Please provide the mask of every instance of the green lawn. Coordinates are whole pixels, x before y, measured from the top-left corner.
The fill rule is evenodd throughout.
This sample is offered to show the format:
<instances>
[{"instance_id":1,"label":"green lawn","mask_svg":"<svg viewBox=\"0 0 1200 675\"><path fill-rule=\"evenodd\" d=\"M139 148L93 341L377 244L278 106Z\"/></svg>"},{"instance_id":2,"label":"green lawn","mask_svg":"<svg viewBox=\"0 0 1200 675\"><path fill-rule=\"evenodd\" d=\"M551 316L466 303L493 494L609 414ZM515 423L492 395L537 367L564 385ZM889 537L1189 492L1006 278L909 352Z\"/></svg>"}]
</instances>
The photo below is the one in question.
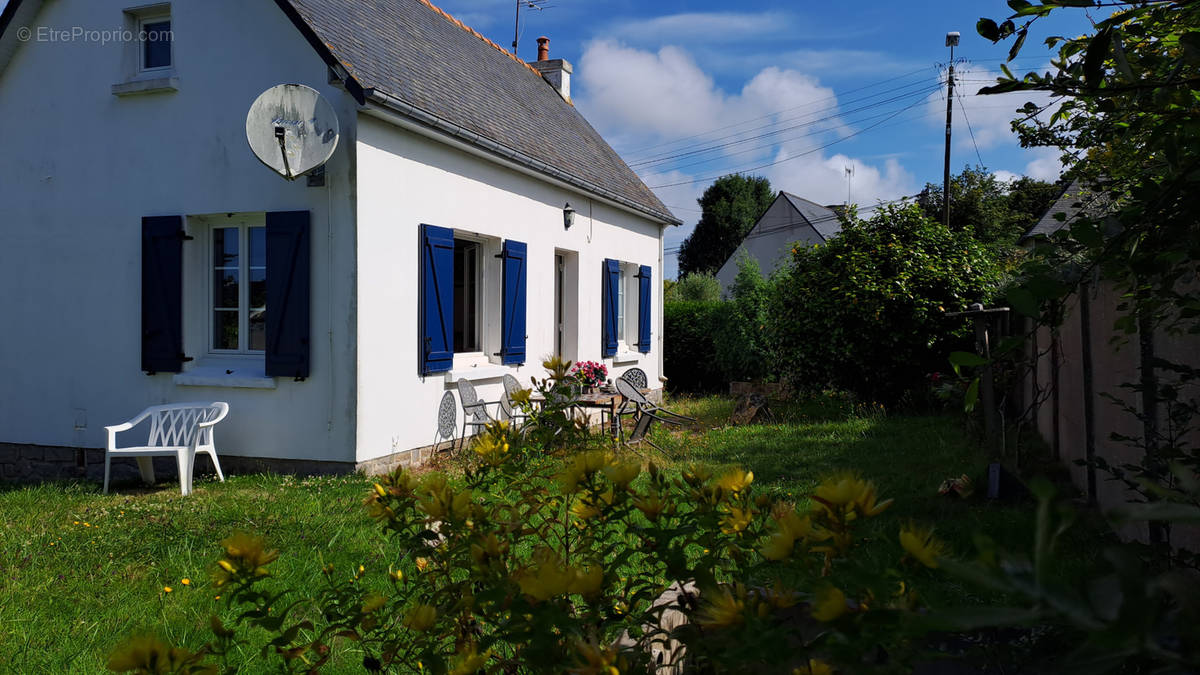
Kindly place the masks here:
<instances>
[{"instance_id":1,"label":"green lawn","mask_svg":"<svg viewBox=\"0 0 1200 675\"><path fill-rule=\"evenodd\" d=\"M176 644L196 647L208 639L208 616L227 613L207 579L219 551L217 541L239 529L263 534L282 554L271 570L287 586L319 587L321 564L330 562L349 573L360 564L376 572L388 569L381 534L361 505L372 481L362 476L302 479L259 475L232 477L224 484L201 479L191 497L179 497L176 486L165 484L149 489L127 484L105 497L96 483L0 486L0 507L7 523L0 535L0 662L21 672L101 672L109 651L124 636L147 629ZM984 531L1002 543L1025 546L1031 532L1030 504L1003 505L936 495L941 480L965 473L981 480L986 460L953 417L887 416L877 411L864 411L837 400L775 406L773 424L727 427L732 402L722 397L671 400L668 406L701 419L702 427L689 431L656 430L654 437L667 453L652 458L667 465L695 462L743 466L755 472L755 484L801 501L823 475L851 468L877 483L882 498L897 498L889 518L864 530L870 538L889 544L877 548L894 556L897 524L911 518L932 525L961 554L969 554L972 533ZM930 605L949 605L980 600L975 591L931 572L923 594ZM1084 568L1094 547L1080 534L1069 545L1079 552L1069 563ZM253 650L247 650L245 673L263 669ZM348 669L356 662L351 645L341 663ZM368 575L382 582L385 574Z\"/></svg>"}]
</instances>

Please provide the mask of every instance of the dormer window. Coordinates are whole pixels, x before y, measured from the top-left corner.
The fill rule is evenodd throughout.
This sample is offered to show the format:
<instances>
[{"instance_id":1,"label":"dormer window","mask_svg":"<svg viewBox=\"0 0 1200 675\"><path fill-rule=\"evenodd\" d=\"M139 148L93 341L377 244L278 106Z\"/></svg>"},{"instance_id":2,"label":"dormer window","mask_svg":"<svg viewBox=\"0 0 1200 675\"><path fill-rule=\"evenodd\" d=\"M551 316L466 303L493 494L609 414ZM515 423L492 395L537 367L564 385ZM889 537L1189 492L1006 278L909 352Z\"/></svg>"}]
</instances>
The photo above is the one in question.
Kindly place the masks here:
<instances>
[{"instance_id":1,"label":"dormer window","mask_svg":"<svg viewBox=\"0 0 1200 675\"><path fill-rule=\"evenodd\" d=\"M145 71L165 69L172 67L172 38L171 21L169 15L157 15L152 17L140 18L139 38L141 43L141 70Z\"/></svg>"}]
</instances>

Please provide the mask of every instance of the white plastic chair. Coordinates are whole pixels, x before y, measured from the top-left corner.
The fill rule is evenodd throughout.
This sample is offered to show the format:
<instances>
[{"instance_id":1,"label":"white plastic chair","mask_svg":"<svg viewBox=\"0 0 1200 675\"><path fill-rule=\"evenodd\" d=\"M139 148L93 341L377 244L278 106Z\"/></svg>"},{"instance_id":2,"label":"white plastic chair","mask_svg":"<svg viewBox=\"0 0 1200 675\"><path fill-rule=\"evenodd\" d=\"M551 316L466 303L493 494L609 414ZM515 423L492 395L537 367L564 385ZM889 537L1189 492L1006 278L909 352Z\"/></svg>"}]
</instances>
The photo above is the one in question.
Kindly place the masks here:
<instances>
[{"instance_id":1,"label":"white plastic chair","mask_svg":"<svg viewBox=\"0 0 1200 675\"><path fill-rule=\"evenodd\" d=\"M105 427L107 434L105 462L104 493L108 493L110 474L110 461L113 456L130 456L136 458L143 479L152 485L155 479L151 457L156 456L173 456L177 458L181 492L185 496L192 492L192 476L196 452L206 452L211 459L219 479L223 482L224 478L218 461L213 438L213 426L228 415L228 404L224 402L206 402L202 403L181 403L150 406L125 423ZM129 430L148 418L151 424L146 445L118 448L115 434Z\"/></svg>"}]
</instances>

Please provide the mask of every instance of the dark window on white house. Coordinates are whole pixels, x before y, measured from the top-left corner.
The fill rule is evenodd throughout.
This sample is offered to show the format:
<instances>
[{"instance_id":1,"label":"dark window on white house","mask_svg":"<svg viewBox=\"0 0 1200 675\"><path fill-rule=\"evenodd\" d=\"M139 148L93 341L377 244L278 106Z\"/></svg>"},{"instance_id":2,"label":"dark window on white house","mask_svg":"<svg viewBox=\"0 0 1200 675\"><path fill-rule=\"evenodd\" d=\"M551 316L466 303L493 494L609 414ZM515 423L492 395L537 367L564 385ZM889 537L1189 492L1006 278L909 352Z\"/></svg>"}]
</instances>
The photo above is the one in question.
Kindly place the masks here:
<instances>
[{"instance_id":1,"label":"dark window on white house","mask_svg":"<svg viewBox=\"0 0 1200 675\"><path fill-rule=\"evenodd\" d=\"M167 68L172 65L172 37L171 22L169 18L155 18L142 21L140 35L142 46L142 70L149 70Z\"/></svg>"},{"instance_id":2,"label":"dark window on white house","mask_svg":"<svg viewBox=\"0 0 1200 675\"><path fill-rule=\"evenodd\" d=\"M454 239L454 311L453 315L454 353L481 352L481 325L480 280L481 258L479 242L461 239Z\"/></svg>"},{"instance_id":3,"label":"dark window on white house","mask_svg":"<svg viewBox=\"0 0 1200 675\"><path fill-rule=\"evenodd\" d=\"M244 226L216 227L212 229L212 351L247 353L264 351L266 344L266 227Z\"/></svg>"}]
</instances>

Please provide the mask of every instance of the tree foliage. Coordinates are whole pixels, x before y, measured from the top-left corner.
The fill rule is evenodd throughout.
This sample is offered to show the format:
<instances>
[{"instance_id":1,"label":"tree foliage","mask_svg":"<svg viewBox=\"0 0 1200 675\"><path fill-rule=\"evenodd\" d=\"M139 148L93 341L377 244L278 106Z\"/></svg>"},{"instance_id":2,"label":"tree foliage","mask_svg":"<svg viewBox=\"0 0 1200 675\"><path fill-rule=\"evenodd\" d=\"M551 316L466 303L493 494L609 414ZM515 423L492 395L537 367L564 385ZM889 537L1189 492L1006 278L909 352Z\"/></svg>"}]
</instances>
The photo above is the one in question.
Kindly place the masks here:
<instances>
[{"instance_id":1,"label":"tree foliage","mask_svg":"<svg viewBox=\"0 0 1200 675\"><path fill-rule=\"evenodd\" d=\"M718 302L721 297L721 290L719 281L712 274L692 272L682 276L677 282L672 284L665 292L665 302Z\"/></svg>"},{"instance_id":2,"label":"tree foliage","mask_svg":"<svg viewBox=\"0 0 1200 675\"><path fill-rule=\"evenodd\" d=\"M778 375L772 367L767 329L771 321L769 302L772 285L762 276L758 261L746 254L738 261L739 271L729 290L730 298L723 320L724 326L713 335L717 359L726 378L730 381L755 381L765 379L777 379Z\"/></svg>"},{"instance_id":3,"label":"tree foliage","mask_svg":"<svg viewBox=\"0 0 1200 675\"><path fill-rule=\"evenodd\" d=\"M980 93L1023 91L1049 92L1052 102L1043 108L1027 102L1015 124L1024 145L1058 147L1072 174L1089 195L1078 202L1082 208L1051 235L1040 240L1030 261L1022 268L1022 283L1008 292L1012 307L1051 326L1059 322L1072 296L1098 278L1114 284L1124 299L1114 326L1119 336L1140 333L1152 349L1154 332L1200 334L1200 298L1197 260L1200 250L1200 86L1200 3L1174 0L1120 4L1112 15L1094 24L1094 33L1071 39L1051 36L1045 43L1058 51L1051 72L1015 76L1006 68L1004 77ZM1118 468L1102 466L1151 501L1162 498L1155 490L1175 483L1172 466L1200 469L1200 454L1186 443L1186 433L1200 409L1193 394L1200 377L1195 362L1172 363L1157 358L1141 365L1141 381L1126 386L1147 401L1161 400L1169 422L1157 429L1157 417L1124 407L1144 422L1141 437L1120 439L1145 451L1141 464ZM980 19L978 33L995 41L1011 38L1010 60L1020 52L1031 25L1048 14L1081 4L1062 1L1037 4L1015 0L1009 3L1016 12L1004 21Z\"/></svg>"},{"instance_id":4,"label":"tree foliage","mask_svg":"<svg viewBox=\"0 0 1200 675\"><path fill-rule=\"evenodd\" d=\"M946 311L963 310L972 302L987 300L1000 281L999 267L984 247L968 233L954 231L927 217L918 205L886 206L868 220L849 220L840 235L824 245L794 248L792 264L778 280L771 307L777 367L794 383L809 387L831 387L849 390L869 400L892 402L905 392L919 385L928 373L944 369L946 354L960 347L967 324L945 317Z\"/></svg>"},{"instance_id":5,"label":"tree foliage","mask_svg":"<svg viewBox=\"0 0 1200 675\"><path fill-rule=\"evenodd\" d=\"M951 197L950 226L954 231L971 233L977 240L1001 249L1014 247L1021 235L1040 218L1061 192L1061 188L1054 184L1023 176L1009 184L999 180L996 175L979 166L973 168L968 166L960 173L951 177L950 186ZM930 219L941 222L944 218L943 185L928 182L917 198L917 203Z\"/></svg>"},{"instance_id":6,"label":"tree foliage","mask_svg":"<svg viewBox=\"0 0 1200 675\"><path fill-rule=\"evenodd\" d=\"M769 207L775 196L768 180L762 177L749 177L738 174L732 174L719 178L707 188L698 202L702 210L702 215L695 229L682 244L679 254L679 270L681 276L694 272L715 274L733 253L760 216Z\"/></svg>"}]
</instances>

